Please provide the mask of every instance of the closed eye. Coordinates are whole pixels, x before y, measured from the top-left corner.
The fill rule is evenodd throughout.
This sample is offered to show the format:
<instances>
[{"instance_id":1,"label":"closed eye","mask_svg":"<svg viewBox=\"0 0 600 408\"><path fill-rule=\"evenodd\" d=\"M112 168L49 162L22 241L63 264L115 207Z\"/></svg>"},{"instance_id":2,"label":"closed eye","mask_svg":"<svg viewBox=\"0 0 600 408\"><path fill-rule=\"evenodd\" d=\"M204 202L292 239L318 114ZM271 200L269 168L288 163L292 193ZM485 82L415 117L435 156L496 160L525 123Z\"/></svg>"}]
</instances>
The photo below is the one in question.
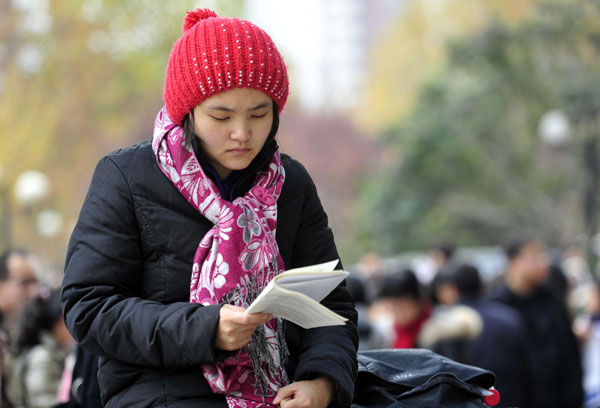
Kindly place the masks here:
<instances>
[{"instance_id":1,"label":"closed eye","mask_svg":"<svg viewBox=\"0 0 600 408\"><path fill-rule=\"evenodd\" d=\"M265 112L265 113L258 115L251 115L251 118L262 118L266 116L268 112Z\"/></svg>"},{"instance_id":2,"label":"closed eye","mask_svg":"<svg viewBox=\"0 0 600 408\"><path fill-rule=\"evenodd\" d=\"M220 117L209 116L213 119L217 121L225 121L229 119L229 117L219 118Z\"/></svg>"}]
</instances>

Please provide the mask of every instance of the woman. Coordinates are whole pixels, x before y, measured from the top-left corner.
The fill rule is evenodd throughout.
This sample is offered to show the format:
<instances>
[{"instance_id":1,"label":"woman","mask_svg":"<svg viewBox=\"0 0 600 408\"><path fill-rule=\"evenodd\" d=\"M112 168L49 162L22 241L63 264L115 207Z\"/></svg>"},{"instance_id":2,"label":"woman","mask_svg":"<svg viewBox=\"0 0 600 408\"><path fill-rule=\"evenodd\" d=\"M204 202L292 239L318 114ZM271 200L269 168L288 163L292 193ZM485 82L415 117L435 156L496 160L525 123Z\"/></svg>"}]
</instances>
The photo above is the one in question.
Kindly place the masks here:
<instances>
[{"instance_id":1,"label":"woman","mask_svg":"<svg viewBox=\"0 0 600 408\"><path fill-rule=\"evenodd\" d=\"M417 346L417 340L425 323L431 317L431 308L428 301L423 297L423 290L414 272L410 269L403 269L384 278L380 284L376 299L369 307L369 317L375 326L379 328L390 340L390 347L396 349L413 348Z\"/></svg>"},{"instance_id":2,"label":"woman","mask_svg":"<svg viewBox=\"0 0 600 408\"><path fill-rule=\"evenodd\" d=\"M339 286L322 303L350 320L346 325L307 330L265 314L246 314L244 310L272 277L283 270L338 259L337 251L313 182L300 163L280 153L275 138L281 113L288 95L288 79L284 61L266 32L247 21L218 17L214 12L200 9L186 14L182 35L174 45L168 62L164 90L165 106L157 116L153 140L111 153L99 162L69 246L63 286L63 304L67 325L79 343L100 356L98 378L106 407L317 407L350 405L356 371L356 313L346 288Z\"/></svg>"},{"instance_id":3,"label":"woman","mask_svg":"<svg viewBox=\"0 0 600 408\"><path fill-rule=\"evenodd\" d=\"M11 400L19 407L32 408L49 408L54 406L59 402L58 391L66 359L72 348L73 340L65 326L61 310L60 295L59 291L44 292L27 303L24 310L16 343L16 358L11 374L9 385L9 392Z\"/></svg>"}]
</instances>

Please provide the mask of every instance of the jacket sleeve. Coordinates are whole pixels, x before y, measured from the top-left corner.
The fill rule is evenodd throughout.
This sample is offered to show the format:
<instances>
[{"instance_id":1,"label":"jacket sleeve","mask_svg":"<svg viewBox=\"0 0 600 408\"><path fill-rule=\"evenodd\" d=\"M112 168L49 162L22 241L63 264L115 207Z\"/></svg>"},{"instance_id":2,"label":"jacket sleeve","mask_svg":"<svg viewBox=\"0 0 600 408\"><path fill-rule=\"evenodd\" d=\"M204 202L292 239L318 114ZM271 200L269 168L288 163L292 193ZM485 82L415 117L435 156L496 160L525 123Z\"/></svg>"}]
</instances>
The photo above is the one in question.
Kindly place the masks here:
<instances>
[{"instance_id":1,"label":"jacket sleeve","mask_svg":"<svg viewBox=\"0 0 600 408\"><path fill-rule=\"evenodd\" d=\"M348 319L346 326L333 326L302 330L300 353L294 379L296 381L311 379L321 375L327 376L336 383L336 396L332 405L338 407L350 407L352 399L357 371L356 355L358 344L357 325L357 314L351 297L343 282L322 301L325 306ZM338 257L332 232L328 225L328 220L317 193L316 188L310 177L306 172L307 182L305 188L301 224L296 238L292 260L294 268L335 259Z\"/></svg>"},{"instance_id":2,"label":"jacket sleeve","mask_svg":"<svg viewBox=\"0 0 600 408\"><path fill-rule=\"evenodd\" d=\"M102 356L132 364L160 367L171 367L201 364L216 360L219 354L215 349L216 328L218 323L219 305L204 307L200 305L181 302L166 305L155 301L146 300L137 296L137 290L143 277L143 261L139 243L140 238L133 199L124 175L109 155L101 160L96 168L91 184L69 244L62 290L62 305L67 327L77 342L92 352Z\"/></svg>"}]
</instances>

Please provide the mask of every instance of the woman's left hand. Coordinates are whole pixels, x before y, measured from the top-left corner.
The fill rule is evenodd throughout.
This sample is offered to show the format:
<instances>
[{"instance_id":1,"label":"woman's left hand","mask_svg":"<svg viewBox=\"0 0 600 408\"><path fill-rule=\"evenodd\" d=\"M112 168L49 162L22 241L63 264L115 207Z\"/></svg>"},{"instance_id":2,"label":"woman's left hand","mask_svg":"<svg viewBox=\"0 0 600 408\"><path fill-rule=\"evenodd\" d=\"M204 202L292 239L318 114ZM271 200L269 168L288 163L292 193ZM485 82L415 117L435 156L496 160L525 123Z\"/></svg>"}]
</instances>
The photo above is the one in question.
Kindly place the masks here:
<instances>
[{"instance_id":1,"label":"woman's left hand","mask_svg":"<svg viewBox=\"0 0 600 408\"><path fill-rule=\"evenodd\" d=\"M279 405L283 408L326 408L332 400L334 395L334 385L333 381L325 377L320 377L313 380L301 381L293 383L281 388L278 392L276 397L273 402L275 405Z\"/></svg>"}]
</instances>

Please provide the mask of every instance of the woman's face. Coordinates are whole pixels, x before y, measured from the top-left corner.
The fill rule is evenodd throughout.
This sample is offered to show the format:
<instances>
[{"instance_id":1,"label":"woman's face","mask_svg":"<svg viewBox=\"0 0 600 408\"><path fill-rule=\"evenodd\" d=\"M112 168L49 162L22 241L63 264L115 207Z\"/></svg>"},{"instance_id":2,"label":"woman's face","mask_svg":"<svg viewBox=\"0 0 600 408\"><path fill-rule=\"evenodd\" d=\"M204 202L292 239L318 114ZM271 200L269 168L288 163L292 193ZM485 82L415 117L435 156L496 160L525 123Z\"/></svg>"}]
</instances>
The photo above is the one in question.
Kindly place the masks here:
<instances>
[{"instance_id":1,"label":"woman's face","mask_svg":"<svg viewBox=\"0 0 600 408\"><path fill-rule=\"evenodd\" d=\"M259 153L267 139L271 129L273 120L273 104L271 98L260 91L247 88L235 88L210 97L194 108L193 113L194 130L200 141L203 151L222 179L226 178L232 171L245 169Z\"/></svg>"}]
</instances>

